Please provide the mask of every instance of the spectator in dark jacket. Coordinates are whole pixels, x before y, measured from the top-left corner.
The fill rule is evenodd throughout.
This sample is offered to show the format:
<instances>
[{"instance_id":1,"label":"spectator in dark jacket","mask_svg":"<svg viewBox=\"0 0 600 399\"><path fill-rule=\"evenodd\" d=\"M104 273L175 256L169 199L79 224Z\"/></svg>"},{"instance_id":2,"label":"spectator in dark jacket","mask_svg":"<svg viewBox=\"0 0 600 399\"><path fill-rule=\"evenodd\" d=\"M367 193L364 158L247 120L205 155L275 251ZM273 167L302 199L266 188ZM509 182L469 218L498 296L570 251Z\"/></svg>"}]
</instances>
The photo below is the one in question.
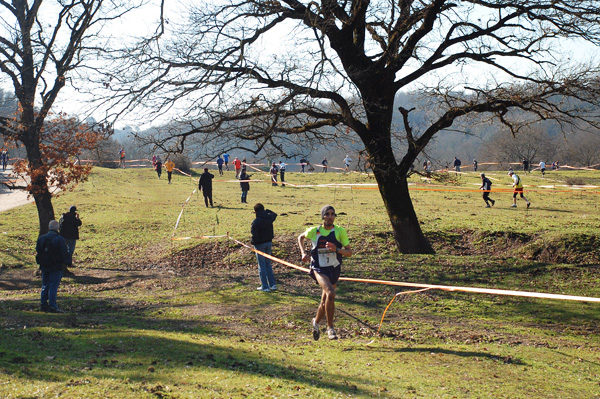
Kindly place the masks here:
<instances>
[{"instance_id":1,"label":"spectator in dark jacket","mask_svg":"<svg viewBox=\"0 0 600 399\"><path fill-rule=\"evenodd\" d=\"M265 208L261 203L257 203L254 207L256 217L251 226L252 244L256 250L271 255L272 245L272 240L274 236L273 227L273 223L278 215L274 212ZM261 282L261 286L257 288L259 291L268 292L272 290L276 290L276 284L274 275L271 264L271 260L257 253L256 255L259 268L259 275Z\"/></svg>"},{"instance_id":2,"label":"spectator in dark jacket","mask_svg":"<svg viewBox=\"0 0 600 399\"><path fill-rule=\"evenodd\" d=\"M214 177L214 175L208 171L208 168L204 168L204 172L201 176L199 180L199 190L203 191L204 201L207 208L210 201L210 206L213 207L212 192L212 180Z\"/></svg>"},{"instance_id":3,"label":"spectator in dark jacket","mask_svg":"<svg viewBox=\"0 0 600 399\"><path fill-rule=\"evenodd\" d=\"M71 206L69 212L62 214L62 221L60 224L60 235L64 237L70 256L72 257L74 253L76 242L79 238L79 227L83 224L79 217L76 206Z\"/></svg>"},{"instance_id":4,"label":"spectator in dark jacket","mask_svg":"<svg viewBox=\"0 0 600 399\"><path fill-rule=\"evenodd\" d=\"M241 200L242 203L247 203L247 194L250 188L249 181L251 175L248 175L245 167L242 167L242 170L240 176L240 186L242 191Z\"/></svg>"},{"instance_id":5,"label":"spectator in dark jacket","mask_svg":"<svg viewBox=\"0 0 600 399\"><path fill-rule=\"evenodd\" d=\"M41 305L41 310L45 312L56 313L64 313L58 308L56 300L58 288L63 275L63 265L71 265L71 259L65 240L59 233L59 222L53 219L49 224L49 232L39 237L36 244L36 260L40 267L42 274Z\"/></svg>"}]
</instances>

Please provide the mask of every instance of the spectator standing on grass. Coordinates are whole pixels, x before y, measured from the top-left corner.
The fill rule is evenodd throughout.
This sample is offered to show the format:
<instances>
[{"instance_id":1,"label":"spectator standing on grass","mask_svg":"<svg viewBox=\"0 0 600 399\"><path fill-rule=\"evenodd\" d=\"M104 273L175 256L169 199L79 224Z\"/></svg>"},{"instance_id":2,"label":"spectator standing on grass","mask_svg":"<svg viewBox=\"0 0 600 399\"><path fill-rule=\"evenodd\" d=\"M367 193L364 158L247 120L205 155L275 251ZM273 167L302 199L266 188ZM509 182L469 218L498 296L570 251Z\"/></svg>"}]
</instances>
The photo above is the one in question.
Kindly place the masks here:
<instances>
[{"instance_id":1,"label":"spectator standing on grass","mask_svg":"<svg viewBox=\"0 0 600 399\"><path fill-rule=\"evenodd\" d=\"M478 167L478 162L475 158L473 161L473 167L474 171L477 171Z\"/></svg>"},{"instance_id":2,"label":"spectator standing on grass","mask_svg":"<svg viewBox=\"0 0 600 399\"><path fill-rule=\"evenodd\" d=\"M323 170L324 173L328 172L327 171L328 163L327 158L324 158L322 162Z\"/></svg>"},{"instance_id":3,"label":"spectator standing on grass","mask_svg":"<svg viewBox=\"0 0 600 399\"><path fill-rule=\"evenodd\" d=\"M242 191L241 200L242 203L247 203L247 194L250 188L249 182L251 175L248 175L246 171L246 167L243 167L240 176L240 186Z\"/></svg>"},{"instance_id":4,"label":"spectator standing on grass","mask_svg":"<svg viewBox=\"0 0 600 399\"><path fill-rule=\"evenodd\" d=\"M36 244L36 261L40 266L42 277L42 284L40 298L40 307L41 311L52 313L64 313L57 307L57 293L63 274L63 265L71 265L72 261L64 238L59 233L59 222L55 220L49 221L49 232L39 237Z\"/></svg>"},{"instance_id":5,"label":"spectator standing on grass","mask_svg":"<svg viewBox=\"0 0 600 399\"><path fill-rule=\"evenodd\" d=\"M523 171L526 173L530 172L529 171L529 161L525 158L523 158L522 163L523 167Z\"/></svg>"},{"instance_id":6,"label":"spectator standing on grass","mask_svg":"<svg viewBox=\"0 0 600 399\"><path fill-rule=\"evenodd\" d=\"M161 178L162 170L162 162L160 157L157 157L156 160L156 164L155 168L159 179Z\"/></svg>"},{"instance_id":7,"label":"spectator standing on grass","mask_svg":"<svg viewBox=\"0 0 600 399\"><path fill-rule=\"evenodd\" d=\"M216 161L218 167L219 175L223 175L223 167L224 161L223 159L219 154Z\"/></svg>"},{"instance_id":8,"label":"spectator standing on grass","mask_svg":"<svg viewBox=\"0 0 600 399\"><path fill-rule=\"evenodd\" d=\"M512 170L508 172L509 176L511 176L513 180L513 185L514 189L513 196L513 203L510 207L517 207L516 200L517 202L517 195L519 194L521 198L525 200L526 202L526 208L529 209L530 205L530 203L526 198L523 193L523 191L524 191L522 182L519 176Z\"/></svg>"},{"instance_id":9,"label":"spectator standing on grass","mask_svg":"<svg viewBox=\"0 0 600 399\"><path fill-rule=\"evenodd\" d=\"M286 165L284 162L280 161L278 167L280 175L281 183L282 187L285 187L285 177Z\"/></svg>"},{"instance_id":10,"label":"spectator standing on grass","mask_svg":"<svg viewBox=\"0 0 600 399\"><path fill-rule=\"evenodd\" d=\"M301 173L305 173L305 167L308 161L304 158L301 158L300 161L301 169Z\"/></svg>"},{"instance_id":11,"label":"spectator standing on grass","mask_svg":"<svg viewBox=\"0 0 600 399\"><path fill-rule=\"evenodd\" d=\"M83 224L79 217L76 206L72 205L69 209L69 211L63 214L59 223L60 235L64 238L71 261L71 266L76 244L76 242L79 238L79 227ZM74 274L65 267L62 274L69 276Z\"/></svg>"},{"instance_id":12,"label":"spectator standing on grass","mask_svg":"<svg viewBox=\"0 0 600 399\"><path fill-rule=\"evenodd\" d=\"M213 207L212 190L212 180L214 177L214 175L208 171L208 168L204 168L204 173L201 174L199 181L199 190L202 191L206 207L210 206Z\"/></svg>"},{"instance_id":13,"label":"spectator standing on grass","mask_svg":"<svg viewBox=\"0 0 600 399\"><path fill-rule=\"evenodd\" d=\"M297 237L303 263L310 261L310 275L319 285L322 289L322 297L315 317L312 321L313 337L317 341L320 336L319 322L326 317L328 339L338 339L334 328L335 296L336 285L339 279L341 271L342 258L353 256L346 230L342 227L334 224L336 215L334 207L326 204L321 210L322 224L308 229ZM305 239L310 240L312 245L310 252L305 252Z\"/></svg>"},{"instance_id":14,"label":"spectator standing on grass","mask_svg":"<svg viewBox=\"0 0 600 399\"><path fill-rule=\"evenodd\" d=\"M270 210L265 208L261 203L257 203L254 207L256 217L251 226L251 234L252 238L251 242L255 249L266 254L271 255L272 251L272 240L274 236L273 227L273 223L278 215ZM276 283L274 274L272 269L271 260L258 253L256 254L259 271L259 277L262 285L256 289L260 291L267 292L276 290Z\"/></svg>"},{"instance_id":15,"label":"spectator standing on grass","mask_svg":"<svg viewBox=\"0 0 600 399\"><path fill-rule=\"evenodd\" d=\"M7 150L3 150L1 154L1 159L3 171L6 171L9 160L9 154Z\"/></svg>"},{"instance_id":16,"label":"spectator standing on grass","mask_svg":"<svg viewBox=\"0 0 600 399\"><path fill-rule=\"evenodd\" d=\"M235 171L235 178L238 179L241 172L242 164L242 163L236 156L233 162Z\"/></svg>"},{"instance_id":17,"label":"spectator standing on grass","mask_svg":"<svg viewBox=\"0 0 600 399\"><path fill-rule=\"evenodd\" d=\"M271 167L270 172L272 182L272 186L278 186L277 181L278 169L275 163L276 162L273 162Z\"/></svg>"},{"instance_id":18,"label":"spectator standing on grass","mask_svg":"<svg viewBox=\"0 0 600 399\"><path fill-rule=\"evenodd\" d=\"M461 169L460 171L461 165L461 161L456 157L454 157L454 162L453 164L456 174L460 173Z\"/></svg>"},{"instance_id":19,"label":"spectator standing on grass","mask_svg":"<svg viewBox=\"0 0 600 399\"><path fill-rule=\"evenodd\" d=\"M167 160L164 166L165 166L165 170L167 171L168 179L168 184L171 184L172 174L173 171L175 167L175 163L172 160L168 159Z\"/></svg>"},{"instance_id":20,"label":"spectator standing on grass","mask_svg":"<svg viewBox=\"0 0 600 399\"><path fill-rule=\"evenodd\" d=\"M483 195L483 200L484 200L486 204L486 208L489 208L490 206L489 202L491 202L492 206L495 205L495 200L494 200L489 197L491 189L492 182L486 177L484 173L481 173L482 184L480 187L480 189L484 190Z\"/></svg>"},{"instance_id":21,"label":"spectator standing on grass","mask_svg":"<svg viewBox=\"0 0 600 399\"><path fill-rule=\"evenodd\" d=\"M119 152L119 165L121 168L125 168L125 152L124 148L121 148Z\"/></svg>"}]
</instances>

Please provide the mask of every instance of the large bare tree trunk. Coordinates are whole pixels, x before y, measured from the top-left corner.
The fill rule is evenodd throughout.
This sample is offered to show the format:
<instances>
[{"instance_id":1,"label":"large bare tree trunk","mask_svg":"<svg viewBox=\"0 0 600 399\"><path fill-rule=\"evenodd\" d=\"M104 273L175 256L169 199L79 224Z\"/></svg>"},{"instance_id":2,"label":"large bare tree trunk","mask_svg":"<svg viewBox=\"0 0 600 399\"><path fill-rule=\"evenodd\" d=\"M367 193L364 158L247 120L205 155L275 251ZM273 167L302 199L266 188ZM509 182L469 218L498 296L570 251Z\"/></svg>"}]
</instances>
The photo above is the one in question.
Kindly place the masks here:
<instances>
[{"instance_id":1,"label":"large bare tree trunk","mask_svg":"<svg viewBox=\"0 0 600 399\"><path fill-rule=\"evenodd\" d=\"M49 221L56 219L55 218L53 207L51 200L52 196L47 190L40 194L35 194L33 195L37 209L39 222L39 236L48 232Z\"/></svg>"},{"instance_id":2,"label":"large bare tree trunk","mask_svg":"<svg viewBox=\"0 0 600 399\"><path fill-rule=\"evenodd\" d=\"M43 162L39 144L41 135L40 128L30 121L32 121L33 110L25 109L23 115L23 119L29 126L24 135L22 141L25 147L31 171L31 188L30 192L34 198L35 203L37 208L39 224L39 234L42 235L48 232L49 222L55 218L52 202L52 195L49 190L47 172L36 172L43 170ZM41 126L44 122L39 122Z\"/></svg>"},{"instance_id":3,"label":"large bare tree trunk","mask_svg":"<svg viewBox=\"0 0 600 399\"><path fill-rule=\"evenodd\" d=\"M375 167L374 172L376 178L379 186L379 190L385 205L393 229L394 237L397 246L400 252L406 254L431 254L435 253L430 243L423 233L411 200L406 175L398 173L382 173L379 168Z\"/></svg>"}]
</instances>

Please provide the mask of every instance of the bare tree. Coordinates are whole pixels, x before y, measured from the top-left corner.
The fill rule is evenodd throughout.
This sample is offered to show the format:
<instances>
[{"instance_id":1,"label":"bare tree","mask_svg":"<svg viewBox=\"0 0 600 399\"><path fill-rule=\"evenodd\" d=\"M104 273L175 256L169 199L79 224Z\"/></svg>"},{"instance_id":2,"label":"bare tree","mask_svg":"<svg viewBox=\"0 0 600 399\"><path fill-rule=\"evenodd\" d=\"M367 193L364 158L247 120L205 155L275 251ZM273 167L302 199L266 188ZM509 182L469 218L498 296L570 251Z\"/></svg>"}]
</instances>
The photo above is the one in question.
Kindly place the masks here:
<instances>
[{"instance_id":1,"label":"bare tree","mask_svg":"<svg viewBox=\"0 0 600 399\"><path fill-rule=\"evenodd\" d=\"M567 139L567 144L561 154L561 163L567 162L568 163L577 166L598 166L600 163L600 132L596 129L592 129L582 132L568 134Z\"/></svg>"},{"instance_id":2,"label":"bare tree","mask_svg":"<svg viewBox=\"0 0 600 399\"><path fill-rule=\"evenodd\" d=\"M172 146L182 148L189 136L232 141L231 146L256 151L271 145L284 151L285 140L323 143L343 139L352 131L362 142L389 216L399 250L404 253L433 253L431 245L423 234L409 194L407 176L411 166L433 137L475 114L499 121L514 133L534 121L554 118L564 125L585 117L583 104L595 104L598 97L597 70L591 67L557 64L561 58L552 52L559 40L576 39L597 44L600 38L600 8L595 0L510 0L496 1L398 0L305 1L299 0L227 0L202 3L189 11L190 20L182 26L167 20L160 32L128 55L127 67L112 72L122 80L113 81L118 101L123 108L145 104L157 115L172 111L195 124L185 131L173 132L168 137ZM394 106L395 94L408 89L418 89L427 100L427 127L417 130L410 121L414 108ZM391 127L394 112L402 114L402 144L397 146ZM127 79L132 56L140 67ZM394 148L405 149L397 155Z\"/></svg>"},{"instance_id":3,"label":"bare tree","mask_svg":"<svg viewBox=\"0 0 600 399\"><path fill-rule=\"evenodd\" d=\"M532 164L536 164L541 161L551 162L557 155L562 141L563 146L566 145L565 138L562 134L551 136L546 128L539 124L534 124L521 129L518 133L514 134L507 129L504 129L495 134L489 141L485 143L481 152L485 157L502 162L521 162L523 158L527 160Z\"/></svg>"},{"instance_id":4,"label":"bare tree","mask_svg":"<svg viewBox=\"0 0 600 399\"><path fill-rule=\"evenodd\" d=\"M23 145L27 155L27 163L21 170L27 172L30 181L26 188L34 198L38 213L40 235L48 230L48 221L55 219L49 182L56 174L44 153L44 139L43 134L47 118L59 94L76 70L90 68L86 63L107 45L99 35L106 22L120 17L125 12L135 7L134 2L126 1L82 0L67 0L55 2L44 2L40 0L0 0L0 75L12 83L19 107L16 117L0 119L0 134Z\"/></svg>"}]
</instances>

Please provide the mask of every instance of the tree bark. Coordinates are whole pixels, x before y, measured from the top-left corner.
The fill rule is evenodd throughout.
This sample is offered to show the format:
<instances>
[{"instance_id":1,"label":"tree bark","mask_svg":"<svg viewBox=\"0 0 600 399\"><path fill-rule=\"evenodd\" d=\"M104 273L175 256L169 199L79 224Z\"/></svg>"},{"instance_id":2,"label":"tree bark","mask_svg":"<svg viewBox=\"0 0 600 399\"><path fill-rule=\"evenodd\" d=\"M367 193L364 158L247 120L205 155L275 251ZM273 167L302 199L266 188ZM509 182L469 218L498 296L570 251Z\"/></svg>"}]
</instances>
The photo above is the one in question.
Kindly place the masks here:
<instances>
[{"instance_id":1,"label":"tree bark","mask_svg":"<svg viewBox=\"0 0 600 399\"><path fill-rule=\"evenodd\" d=\"M48 190L41 193L33 195L37 209L39 222L39 235L42 235L48 233L49 222L55 219L55 216L51 200L52 196Z\"/></svg>"},{"instance_id":2,"label":"tree bark","mask_svg":"<svg viewBox=\"0 0 600 399\"><path fill-rule=\"evenodd\" d=\"M396 244L400 252L404 254L431 254L435 253L430 243L423 233L410 196L407 178L405 173L389 173L382 172L382 167L390 165L373 165L374 174L378 183L380 193L387 211L389 219L391 223Z\"/></svg>"},{"instance_id":3,"label":"tree bark","mask_svg":"<svg viewBox=\"0 0 600 399\"><path fill-rule=\"evenodd\" d=\"M43 119L38 119L37 124L33 122L33 110L28 109L32 107L24 107L22 123L28 126L23 136L22 141L25 147L31 172L30 193L33 197L37 208L39 224L39 235L48 233L49 222L55 218L52 202L52 195L49 190L47 172L40 173L36 172L44 167L39 144L41 133L38 124L43 126Z\"/></svg>"}]
</instances>

